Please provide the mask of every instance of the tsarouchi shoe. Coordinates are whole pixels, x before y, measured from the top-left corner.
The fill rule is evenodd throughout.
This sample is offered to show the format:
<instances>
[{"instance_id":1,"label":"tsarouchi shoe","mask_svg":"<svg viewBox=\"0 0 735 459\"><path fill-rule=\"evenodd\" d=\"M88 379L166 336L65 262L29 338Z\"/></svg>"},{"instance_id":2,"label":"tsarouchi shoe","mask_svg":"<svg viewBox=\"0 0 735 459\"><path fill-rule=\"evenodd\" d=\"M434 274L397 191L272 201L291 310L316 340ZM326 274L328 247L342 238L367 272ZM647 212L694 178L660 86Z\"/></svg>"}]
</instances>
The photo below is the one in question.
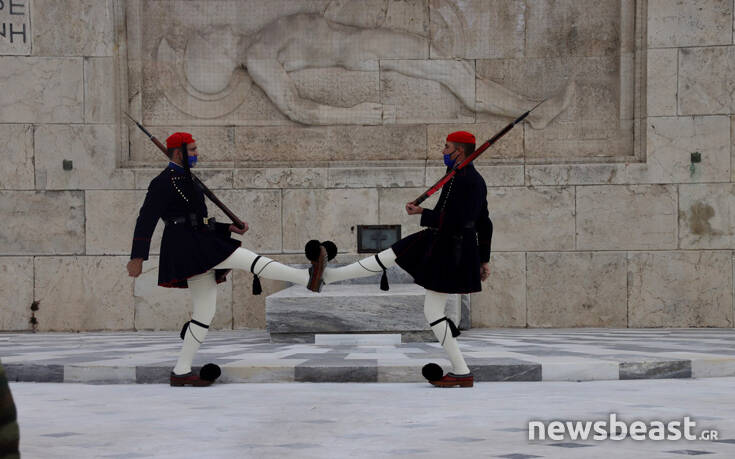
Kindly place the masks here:
<instances>
[{"instance_id":1,"label":"tsarouchi shoe","mask_svg":"<svg viewBox=\"0 0 735 459\"><path fill-rule=\"evenodd\" d=\"M170 378L170 386L181 387L181 386L204 387L211 385L215 381L203 379L199 376L194 374L191 371L187 373L182 375L177 375L171 371Z\"/></svg>"},{"instance_id":2,"label":"tsarouchi shoe","mask_svg":"<svg viewBox=\"0 0 735 459\"><path fill-rule=\"evenodd\" d=\"M306 257L311 261L312 265L309 269L309 279L307 285L307 289L315 292L319 292L323 285L322 277L326 266L328 256L326 248L316 240L308 242L305 249Z\"/></svg>"},{"instance_id":3,"label":"tsarouchi shoe","mask_svg":"<svg viewBox=\"0 0 735 459\"><path fill-rule=\"evenodd\" d=\"M471 373L464 375L456 375L450 372L445 375L440 379L428 382L437 387L473 387L474 379Z\"/></svg>"}]
</instances>

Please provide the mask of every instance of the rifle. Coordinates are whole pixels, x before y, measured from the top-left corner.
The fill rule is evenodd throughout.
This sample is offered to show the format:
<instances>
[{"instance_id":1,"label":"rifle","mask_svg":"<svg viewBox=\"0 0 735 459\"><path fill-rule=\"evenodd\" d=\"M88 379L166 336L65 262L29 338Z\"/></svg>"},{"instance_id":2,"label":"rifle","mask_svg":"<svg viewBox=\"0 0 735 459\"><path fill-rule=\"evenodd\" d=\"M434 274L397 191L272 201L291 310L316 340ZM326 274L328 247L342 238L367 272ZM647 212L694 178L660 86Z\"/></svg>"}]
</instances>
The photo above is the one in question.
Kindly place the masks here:
<instances>
[{"instance_id":1,"label":"rifle","mask_svg":"<svg viewBox=\"0 0 735 459\"><path fill-rule=\"evenodd\" d=\"M236 216L225 204L221 202L209 188L193 173L191 173L192 180L196 186L198 186L206 196L230 218L235 226L241 229L245 228L245 223ZM128 113L124 112L127 117L136 124L161 151L165 154L167 154L167 148L154 136L144 127L131 116Z\"/></svg>"},{"instance_id":2,"label":"rifle","mask_svg":"<svg viewBox=\"0 0 735 459\"><path fill-rule=\"evenodd\" d=\"M437 191L441 189L456 173L470 163L513 128L517 124L523 121L530 113L548 99L545 99L504 127L501 131L496 134L490 139L485 142L463 161L448 172L430 188L411 203L417 206L427 199Z\"/></svg>"}]
</instances>

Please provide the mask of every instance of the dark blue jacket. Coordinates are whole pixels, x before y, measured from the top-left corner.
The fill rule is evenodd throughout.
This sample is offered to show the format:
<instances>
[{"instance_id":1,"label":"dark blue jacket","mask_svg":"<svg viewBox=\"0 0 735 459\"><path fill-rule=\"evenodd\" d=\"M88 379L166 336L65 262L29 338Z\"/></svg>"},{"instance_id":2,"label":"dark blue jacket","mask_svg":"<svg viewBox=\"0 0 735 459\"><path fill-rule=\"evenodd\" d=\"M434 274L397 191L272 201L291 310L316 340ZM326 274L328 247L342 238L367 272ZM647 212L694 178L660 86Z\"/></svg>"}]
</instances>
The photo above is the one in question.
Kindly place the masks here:
<instances>
[{"instance_id":1,"label":"dark blue jacket","mask_svg":"<svg viewBox=\"0 0 735 459\"><path fill-rule=\"evenodd\" d=\"M395 243L392 247L397 256L396 263L413 276L416 283L430 290L446 293L468 293L481 291L480 264L489 261L493 228L489 215L487 204L487 188L484 180L471 163L457 173L442 189L440 197L434 209L426 209L422 212L420 225L428 228L406 237Z\"/></svg>"},{"instance_id":2,"label":"dark blue jacket","mask_svg":"<svg viewBox=\"0 0 735 459\"><path fill-rule=\"evenodd\" d=\"M203 225L195 229L188 222L177 224L166 224L161 243L158 284L165 287L186 288L189 277L206 272L227 258L240 246L240 241L230 238L229 223L216 223L212 229ZM131 253L131 258L148 259L152 235L159 220L169 221L181 218L191 219L190 215L200 223L208 216L203 192L191 182L182 168L170 165L151 181L145 200L140 210L136 223ZM217 281L222 282L228 270L217 270Z\"/></svg>"}]
</instances>

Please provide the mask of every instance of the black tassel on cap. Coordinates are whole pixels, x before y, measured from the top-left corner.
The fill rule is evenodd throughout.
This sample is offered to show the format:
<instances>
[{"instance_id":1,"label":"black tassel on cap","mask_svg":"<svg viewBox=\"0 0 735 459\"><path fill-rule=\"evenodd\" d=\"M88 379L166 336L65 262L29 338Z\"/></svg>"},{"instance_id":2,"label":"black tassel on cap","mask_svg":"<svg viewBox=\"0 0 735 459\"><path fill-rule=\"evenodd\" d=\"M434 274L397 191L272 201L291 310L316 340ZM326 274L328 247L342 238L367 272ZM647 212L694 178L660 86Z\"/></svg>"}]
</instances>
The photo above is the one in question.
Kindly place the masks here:
<instances>
[{"instance_id":1,"label":"black tassel on cap","mask_svg":"<svg viewBox=\"0 0 735 459\"><path fill-rule=\"evenodd\" d=\"M262 287L260 282L259 277L254 270L257 262L261 256L260 255L255 258L252 264L250 270L254 275L252 287L252 295L260 295L262 292Z\"/></svg>"},{"instance_id":2,"label":"black tassel on cap","mask_svg":"<svg viewBox=\"0 0 735 459\"><path fill-rule=\"evenodd\" d=\"M382 263L379 258L377 254L376 253L375 258L380 267L382 268L383 272L382 277L381 275L380 289L384 291L388 291L389 289L389 285L388 281L386 268Z\"/></svg>"}]
</instances>

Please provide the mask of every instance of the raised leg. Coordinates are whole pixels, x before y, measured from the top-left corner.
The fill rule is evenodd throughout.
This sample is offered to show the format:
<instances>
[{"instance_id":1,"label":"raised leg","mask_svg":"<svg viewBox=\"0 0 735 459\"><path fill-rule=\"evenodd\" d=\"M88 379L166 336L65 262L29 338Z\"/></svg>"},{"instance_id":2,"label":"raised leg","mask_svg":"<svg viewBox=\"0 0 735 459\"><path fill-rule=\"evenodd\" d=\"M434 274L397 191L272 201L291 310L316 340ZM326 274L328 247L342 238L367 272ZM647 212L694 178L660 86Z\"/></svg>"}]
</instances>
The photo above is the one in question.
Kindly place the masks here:
<instances>
[{"instance_id":1,"label":"raised leg","mask_svg":"<svg viewBox=\"0 0 735 459\"><path fill-rule=\"evenodd\" d=\"M333 268L327 267L324 272L323 277L324 282L328 284L339 281L356 278L367 277L381 274L383 270L378 263L374 256L370 256L349 265L343 267ZM392 249L386 249L377 255L385 268L395 265L396 256Z\"/></svg>"},{"instance_id":2,"label":"raised leg","mask_svg":"<svg viewBox=\"0 0 735 459\"><path fill-rule=\"evenodd\" d=\"M213 268L216 269L238 269L250 271L259 276L268 279L285 281L304 286L306 286L309 280L309 274L307 270L294 268L287 266L263 256L259 256L251 251L243 248L238 248L232 255L222 262Z\"/></svg>"}]
</instances>

